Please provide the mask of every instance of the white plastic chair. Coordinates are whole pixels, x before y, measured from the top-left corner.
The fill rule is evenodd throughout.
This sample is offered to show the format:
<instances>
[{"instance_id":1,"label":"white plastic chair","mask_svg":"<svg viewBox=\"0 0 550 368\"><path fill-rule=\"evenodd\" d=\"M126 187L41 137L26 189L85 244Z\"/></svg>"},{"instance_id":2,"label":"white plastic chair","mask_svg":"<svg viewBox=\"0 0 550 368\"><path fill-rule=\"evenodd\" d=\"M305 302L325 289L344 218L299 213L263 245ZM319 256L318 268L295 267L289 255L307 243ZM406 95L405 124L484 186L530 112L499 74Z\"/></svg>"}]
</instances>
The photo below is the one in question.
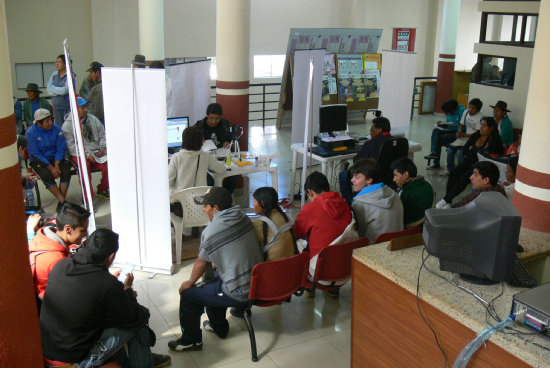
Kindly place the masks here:
<instances>
[{"instance_id":1,"label":"white plastic chair","mask_svg":"<svg viewBox=\"0 0 550 368\"><path fill-rule=\"evenodd\" d=\"M194 203L193 199L194 197L204 195L210 187L208 186L202 186L198 187L193 187L181 190L173 194L170 199L170 203L180 202L183 210L183 217L177 217L174 213L170 213L170 219L175 229L176 245L176 258L177 264L181 264L182 242L183 229L186 227L192 227L209 225L209 218L203 210L203 207Z\"/></svg>"}]
</instances>

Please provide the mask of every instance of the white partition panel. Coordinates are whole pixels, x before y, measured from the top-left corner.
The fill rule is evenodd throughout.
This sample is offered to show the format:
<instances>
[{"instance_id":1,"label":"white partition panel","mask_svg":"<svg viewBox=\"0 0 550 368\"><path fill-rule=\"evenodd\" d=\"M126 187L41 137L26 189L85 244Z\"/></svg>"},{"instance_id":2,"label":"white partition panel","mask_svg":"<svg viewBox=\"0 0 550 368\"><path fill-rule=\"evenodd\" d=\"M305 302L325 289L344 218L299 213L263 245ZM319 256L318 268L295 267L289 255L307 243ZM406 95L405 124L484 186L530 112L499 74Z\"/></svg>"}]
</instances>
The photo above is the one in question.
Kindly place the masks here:
<instances>
[{"instance_id":1,"label":"white partition panel","mask_svg":"<svg viewBox=\"0 0 550 368\"><path fill-rule=\"evenodd\" d=\"M127 262L135 264L141 270L171 274L173 270L172 261L169 207L168 170L167 163L165 75L164 70L148 69L110 68L102 68L102 75L109 174L112 229L120 235L119 243L120 247L115 262L119 264ZM136 77L133 83L132 73Z\"/></svg>"},{"instance_id":2,"label":"white partition panel","mask_svg":"<svg viewBox=\"0 0 550 368\"><path fill-rule=\"evenodd\" d=\"M188 116L190 127L205 116L207 107L210 102L211 79L210 78L211 60L205 60L168 66L171 79L171 95L167 101L167 113L168 117L177 117Z\"/></svg>"},{"instance_id":3,"label":"white partition panel","mask_svg":"<svg viewBox=\"0 0 550 368\"><path fill-rule=\"evenodd\" d=\"M390 120L392 128L401 127L406 127L406 137L408 137L411 115L412 101L414 90L414 82L416 67L416 61L417 57L416 53L382 50L382 65L381 80L378 109L382 111L383 115Z\"/></svg>"}]
</instances>

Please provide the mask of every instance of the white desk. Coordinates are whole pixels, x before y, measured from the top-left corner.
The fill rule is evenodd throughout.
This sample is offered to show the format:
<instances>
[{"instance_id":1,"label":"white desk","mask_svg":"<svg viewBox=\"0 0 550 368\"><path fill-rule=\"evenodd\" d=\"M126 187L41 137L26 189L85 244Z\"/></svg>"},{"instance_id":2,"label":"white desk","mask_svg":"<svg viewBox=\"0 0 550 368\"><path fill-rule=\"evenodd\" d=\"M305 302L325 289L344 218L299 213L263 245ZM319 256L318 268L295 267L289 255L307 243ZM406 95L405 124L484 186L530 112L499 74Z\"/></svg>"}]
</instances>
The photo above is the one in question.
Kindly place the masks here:
<instances>
[{"instance_id":1,"label":"white desk","mask_svg":"<svg viewBox=\"0 0 550 368\"><path fill-rule=\"evenodd\" d=\"M272 184L273 188L278 191L278 173L277 164L271 163L270 167L257 167L254 163L254 159L248 159L245 161L250 161L254 164L241 167L232 162L230 170L228 170L223 174L213 173L209 173L213 176L215 184L213 185L220 187L224 178L232 176L241 175L247 175L253 173L264 172L268 172L271 174Z\"/></svg>"},{"instance_id":2,"label":"white desk","mask_svg":"<svg viewBox=\"0 0 550 368\"><path fill-rule=\"evenodd\" d=\"M332 179L335 163L344 160L352 159L358 153L352 153L332 156L330 157L323 157L311 152L311 157L313 160L321 162L322 172L328 179L331 186L333 186ZM295 177L297 169L297 163L298 153L304 154L304 150L303 143L295 143L291 145L292 155L292 169L290 181L290 195L293 196L296 179ZM409 140L409 147L408 156L412 161L414 153L422 150L422 146L417 142ZM364 142L360 142L361 146ZM308 152L308 159L310 155ZM314 147L317 145L311 145Z\"/></svg>"}]
</instances>

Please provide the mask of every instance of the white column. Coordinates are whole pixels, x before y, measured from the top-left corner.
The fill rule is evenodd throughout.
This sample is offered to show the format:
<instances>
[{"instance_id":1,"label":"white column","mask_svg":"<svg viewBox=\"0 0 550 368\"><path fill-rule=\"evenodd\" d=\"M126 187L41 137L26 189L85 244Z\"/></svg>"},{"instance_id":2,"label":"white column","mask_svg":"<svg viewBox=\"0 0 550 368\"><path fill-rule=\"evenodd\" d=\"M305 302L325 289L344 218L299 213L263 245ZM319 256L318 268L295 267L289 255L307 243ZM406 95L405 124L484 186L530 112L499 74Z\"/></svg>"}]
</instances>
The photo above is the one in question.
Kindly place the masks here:
<instances>
[{"instance_id":1,"label":"white column","mask_svg":"<svg viewBox=\"0 0 550 368\"><path fill-rule=\"evenodd\" d=\"M164 60L164 4L163 0L139 0L139 36L140 54L145 55L147 60Z\"/></svg>"}]
</instances>

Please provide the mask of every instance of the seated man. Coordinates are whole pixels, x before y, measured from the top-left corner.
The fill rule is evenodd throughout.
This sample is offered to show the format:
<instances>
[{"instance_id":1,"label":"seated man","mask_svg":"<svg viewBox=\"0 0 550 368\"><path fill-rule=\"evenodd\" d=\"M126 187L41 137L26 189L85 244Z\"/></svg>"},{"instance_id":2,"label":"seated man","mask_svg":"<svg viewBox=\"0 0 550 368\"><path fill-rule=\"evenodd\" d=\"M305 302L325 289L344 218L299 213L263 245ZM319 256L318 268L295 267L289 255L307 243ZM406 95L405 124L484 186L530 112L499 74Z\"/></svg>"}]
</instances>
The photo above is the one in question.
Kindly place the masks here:
<instances>
[{"instance_id":1,"label":"seated man","mask_svg":"<svg viewBox=\"0 0 550 368\"><path fill-rule=\"evenodd\" d=\"M462 207L474 200L481 192L494 191L502 193L506 198L506 194L503 187L497 184L500 176L499 168L493 163L489 161L480 161L473 166L473 172L470 179L474 192L471 194L465 197L460 201L450 206L452 208Z\"/></svg>"},{"instance_id":2,"label":"seated man","mask_svg":"<svg viewBox=\"0 0 550 368\"><path fill-rule=\"evenodd\" d=\"M360 237L367 236L372 244L380 234L403 230L403 206L399 197L392 189L384 185L381 181L381 170L376 160L370 158L368 159L362 159L354 163L350 170L353 176L351 180L353 186L353 190L358 193L353 199L352 208L356 218L358 232Z\"/></svg>"},{"instance_id":3,"label":"seated man","mask_svg":"<svg viewBox=\"0 0 550 368\"><path fill-rule=\"evenodd\" d=\"M227 307L243 308L247 306L251 272L254 266L263 261L263 257L254 228L249 218L244 214L239 206L231 206L232 198L228 191L219 187L212 187L202 196L193 198L196 204L203 205L203 209L211 221L202 233L198 257L194 265L190 278L182 283L179 289L180 297L180 307L179 312L182 335L179 339L168 342L169 349L176 351L202 350L202 332L200 326L200 320L205 308L209 319L202 324L205 330L213 332L220 338L225 338L229 331L229 324L226 318ZM210 262L216 269L213 282L195 284L208 268Z\"/></svg>"},{"instance_id":4,"label":"seated man","mask_svg":"<svg viewBox=\"0 0 550 368\"><path fill-rule=\"evenodd\" d=\"M108 270L115 258L118 248L118 234L106 229L98 229L90 237L84 246L75 254L58 262L50 274L40 316L40 325L44 357L55 362L73 363L78 367L96 367L105 364L109 359L113 358L124 367L148 368L166 366L170 361L170 357L152 354L149 348L153 342L147 326L150 314L148 309L138 304L132 289L133 275L128 273L124 284L119 281ZM127 345L127 355L123 346Z\"/></svg>"},{"instance_id":5,"label":"seated man","mask_svg":"<svg viewBox=\"0 0 550 368\"><path fill-rule=\"evenodd\" d=\"M457 139L456 134L459 128L460 122L465 109L464 106L458 104L456 100L452 99L443 103L441 108L446 116L446 120L443 125L440 120L437 123L437 127L433 129L431 139L431 153L424 158L429 159L434 159L433 167L440 167L440 155L442 146L451 143Z\"/></svg>"},{"instance_id":6,"label":"seated man","mask_svg":"<svg viewBox=\"0 0 550 368\"><path fill-rule=\"evenodd\" d=\"M332 244L354 240L358 237L354 228L355 224L351 211L345 200L337 193L330 190L330 186L327 179L322 173L315 171L306 178L304 188L310 201L304 205L298 214L293 229L296 239L304 238L307 240L310 260L309 272L310 276L314 275L317 262L317 257L321 250Z\"/></svg>"},{"instance_id":7,"label":"seated man","mask_svg":"<svg viewBox=\"0 0 550 368\"><path fill-rule=\"evenodd\" d=\"M205 140L211 140L215 144L217 148L229 148L231 139L229 122L221 117L223 111L221 105L217 103L212 103L207 106L206 117L198 121L195 126L199 128L202 132Z\"/></svg>"},{"instance_id":8,"label":"seated man","mask_svg":"<svg viewBox=\"0 0 550 368\"><path fill-rule=\"evenodd\" d=\"M109 199L108 165L105 159L107 153L105 131L103 124L93 115L88 113L88 101L81 97L77 97L77 107L81 125L83 139L89 178L90 186L92 181L91 176L92 170L101 170L102 177L100 183L97 187L97 195ZM78 149L75 141L72 114L68 114L62 128L66 141L67 149L72 158L73 162L78 166ZM93 188L92 190L92 196L94 196Z\"/></svg>"},{"instance_id":9,"label":"seated man","mask_svg":"<svg viewBox=\"0 0 550 368\"><path fill-rule=\"evenodd\" d=\"M390 133L391 127L390 121L384 117L378 117L373 120L370 130L371 139L365 141L361 149L353 159L354 162L364 158L373 158L377 160L380 149L385 141L393 138ZM349 170L345 170L339 173L340 192L350 206L353 198L352 187L350 182L351 176Z\"/></svg>"},{"instance_id":10,"label":"seated man","mask_svg":"<svg viewBox=\"0 0 550 368\"><path fill-rule=\"evenodd\" d=\"M72 245L80 245L83 237L87 236L88 220L90 212L83 208L75 204L69 202L65 202L57 216L55 227L45 226L38 230L36 234L29 243L30 262L36 294L43 299L48 279L48 275L58 261L65 258L69 255L69 247Z\"/></svg>"},{"instance_id":11,"label":"seated man","mask_svg":"<svg viewBox=\"0 0 550 368\"><path fill-rule=\"evenodd\" d=\"M508 163L507 167L506 176L506 181L503 182L505 192L508 199L512 200L515 186L516 173L518 161L518 156L512 157Z\"/></svg>"},{"instance_id":12,"label":"seated man","mask_svg":"<svg viewBox=\"0 0 550 368\"><path fill-rule=\"evenodd\" d=\"M394 175L393 181L396 183L399 189L398 194L402 202L404 214L404 224L406 228L414 225L424 219L425 210L432 207L434 198L434 193L431 184L425 180L422 176L417 176L417 169L413 161L407 158L404 158L393 161L392 168Z\"/></svg>"},{"instance_id":13,"label":"seated man","mask_svg":"<svg viewBox=\"0 0 550 368\"><path fill-rule=\"evenodd\" d=\"M48 101L44 98L40 97L41 92L36 83L28 83L26 91L28 98L23 105L23 116L27 130L33 123L34 115L36 111L41 108L47 110L51 112L51 107Z\"/></svg>"}]
</instances>

